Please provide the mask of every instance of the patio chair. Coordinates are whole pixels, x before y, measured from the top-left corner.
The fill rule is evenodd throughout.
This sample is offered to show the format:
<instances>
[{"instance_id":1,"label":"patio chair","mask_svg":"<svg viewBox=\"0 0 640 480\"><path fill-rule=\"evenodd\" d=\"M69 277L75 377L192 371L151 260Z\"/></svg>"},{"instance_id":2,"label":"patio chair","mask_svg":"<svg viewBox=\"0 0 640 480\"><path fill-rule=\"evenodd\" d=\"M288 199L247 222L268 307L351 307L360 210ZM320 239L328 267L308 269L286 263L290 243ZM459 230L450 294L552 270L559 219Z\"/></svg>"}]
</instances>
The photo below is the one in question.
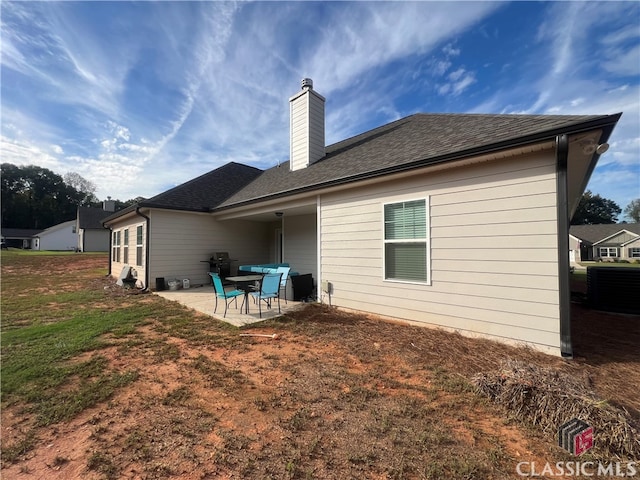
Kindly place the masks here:
<instances>
[{"instance_id":1,"label":"patio chair","mask_svg":"<svg viewBox=\"0 0 640 480\"><path fill-rule=\"evenodd\" d=\"M291 269L290 267L279 267L276 269L276 273L281 273L282 275L280 283L280 290L284 289L284 295L285 303L287 303L286 290L286 289L289 273Z\"/></svg>"},{"instance_id":2,"label":"patio chair","mask_svg":"<svg viewBox=\"0 0 640 480\"><path fill-rule=\"evenodd\" d=\"M249 295L253 296L259 306L259 313L261 319L261 309L262 301L264 300L268 307L271 308L271 300L277 297L278 305L278 313L281 313L280 304L280 297L279 293L282 273L275 273L273 274L268 274L264 275L260 283L260 290L255 292L250 292Z\"/></svg>"},{"instance_id":3,"label":"patio chair","mask_svg":"<svg viewBox=\"0 0 640 480\"><path fill-rule=\"evenodd\" d=\"M223 283L221 278L218 273L210 272L209 274L211 277L213 282L215 293L215 301L214 313L216 312L218 303L218 298L223 299L225 303L225 310L223 316L224 319L227 313L228 305L232 300L235 301L235 305L237 309L237 296L243 296L243 304L241 304L241 309L244 304L244 300L245 292L237 289L229 291L225 291Z\"/></svg>"}]
</instances>

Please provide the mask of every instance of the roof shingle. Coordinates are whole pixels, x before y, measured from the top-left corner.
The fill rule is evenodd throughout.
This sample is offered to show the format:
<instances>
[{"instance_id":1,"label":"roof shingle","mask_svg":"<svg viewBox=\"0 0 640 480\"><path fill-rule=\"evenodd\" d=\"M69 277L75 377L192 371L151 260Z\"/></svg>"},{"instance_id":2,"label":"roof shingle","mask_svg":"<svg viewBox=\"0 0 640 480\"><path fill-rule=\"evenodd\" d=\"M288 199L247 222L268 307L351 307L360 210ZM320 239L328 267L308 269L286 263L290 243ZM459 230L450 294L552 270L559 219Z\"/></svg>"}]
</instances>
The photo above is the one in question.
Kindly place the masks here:
<instances>
[{"instance_id":1,"label":"roof shingle","mask_svg":"<svg viewBox=\"0 0 640 480\"><path fill-rule=\"evenodd\" d=\"M345 182L439 162L474 154L553 138L558 134L579 131L592 122L607 122L615 124L617 116L506 115L458 114L415 114L327 147L325 157L304 169L290 172L288 162L267 170L247 186L223 202L219 207L228 207L265 198L318 187L337 182Z\"/></svg>"},{"instance_id":2,"label":"roof shingle","mask_svg":"<svg viewBox=\"0 0 640 480\"><path fill-rule=\"evenodd\" d=\"M80 229L104 229L102 222L104 219L113 213L100 208L88 207L78 207L78 221Z\"/></svg>"},{"instance_id":3,"label":"roof shingle","mask_svg":"<svg viewBox=\"0 0 640 480\"><path fill-rule=\"evenodd\" d=\"M248 184L262 173L261 169L233 162L225 165L153 197L146 201L140 202L140 205L154 207L191 210L208 211L221 203L230 196Z\"/></svg>"}]
</instances>

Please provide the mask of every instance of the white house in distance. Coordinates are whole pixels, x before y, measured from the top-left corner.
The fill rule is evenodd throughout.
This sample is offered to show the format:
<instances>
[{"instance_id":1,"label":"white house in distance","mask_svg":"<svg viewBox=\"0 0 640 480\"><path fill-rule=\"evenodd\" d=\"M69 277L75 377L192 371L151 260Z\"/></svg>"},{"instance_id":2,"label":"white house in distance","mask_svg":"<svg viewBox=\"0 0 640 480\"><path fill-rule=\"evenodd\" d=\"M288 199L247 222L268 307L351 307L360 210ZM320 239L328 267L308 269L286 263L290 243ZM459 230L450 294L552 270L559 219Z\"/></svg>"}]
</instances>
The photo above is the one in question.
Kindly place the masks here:
<instances>
[{"instance_id":1,"label":"white house in distance","mask_svg":"<svg viewBox=\"0 0 640 480\"><path fill-rule=\"evenodd\" d=\"M108 217L104 222L111 230L110 273L117 277L125 263L133 265L145 287L154 289L156 277L190 278L193 283L207 283L206 260L216 251L228 251L238 265L287 261L295 272L312 274L316 285L330 285L331 305L424 325L440 327L512 343L525 343L546 352L571 356L569 269L569 222L598 159L621 114L576 116L475 114L415 114L329 146L324 143L324 98L315 91L310 80L303 80L302 90L290 98L291 124L290 161L264 171L233 162Z\"/></svg>"},{"instance_id":2,"label":"white house in distance","mask_svg":"<svg viewBox=\"0 0 640 480\"><path fill-rule=\"evenodd\" d=\"M53 226L46 229L34 236L34 244L33 248L36 250L47 250L56 251L75 250L77 242L76 220L71 220Z\"/></svg>"}]
</instances>

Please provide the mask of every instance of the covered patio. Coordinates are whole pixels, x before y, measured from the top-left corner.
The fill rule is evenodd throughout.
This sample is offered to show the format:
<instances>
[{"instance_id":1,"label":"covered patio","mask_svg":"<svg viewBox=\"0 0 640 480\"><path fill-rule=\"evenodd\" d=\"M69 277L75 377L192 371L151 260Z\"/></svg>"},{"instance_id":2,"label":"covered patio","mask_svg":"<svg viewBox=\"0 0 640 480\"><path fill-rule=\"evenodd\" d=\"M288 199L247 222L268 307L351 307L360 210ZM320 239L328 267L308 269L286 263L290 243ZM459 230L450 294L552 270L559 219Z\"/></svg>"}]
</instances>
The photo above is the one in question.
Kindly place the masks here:
<instances>
[{"instance_id":1,"label":"covered patio","mask_svg":"<svg viewBox=\"0 0 640 480\"><path fill-rule=\"evenodd\" d=\"M262 309L262 316L260 319L258 306L249 297L249 314L244 313L245 309L240 307L242 303L242 298L238 298L238 308L235 307L235 302L230 302L226 317L223 317L224 311L224 300L219 300L217 311L214 315L215 297L214 289L212 285L206 285L187 289L158 291L153 293L169 300L177 302L187 307L208 315L218 320L223 321L235 326L240 327L256 323L283 315L296 309L301 307L305 303L288 300L286 303L283 297L280 301L281 311L279 315L276 300L272 305L270 310L263 302Z\"/></svg>"}]
</instances>

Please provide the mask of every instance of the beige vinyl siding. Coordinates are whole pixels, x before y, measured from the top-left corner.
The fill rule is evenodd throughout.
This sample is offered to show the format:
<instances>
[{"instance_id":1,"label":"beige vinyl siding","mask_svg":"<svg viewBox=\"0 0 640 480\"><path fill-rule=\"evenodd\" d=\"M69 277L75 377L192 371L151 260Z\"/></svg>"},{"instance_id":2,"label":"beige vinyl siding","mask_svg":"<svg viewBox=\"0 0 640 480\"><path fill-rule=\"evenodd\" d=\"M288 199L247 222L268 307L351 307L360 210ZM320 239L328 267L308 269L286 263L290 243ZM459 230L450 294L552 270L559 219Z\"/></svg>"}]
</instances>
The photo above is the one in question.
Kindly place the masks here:
<instances>
[{"instance_id":1,"label":"beige vinyl siding","mask_svg":"<svg viewBox=\"0 0 640 480\"><path fill-rule=\"evenodd\" d=\"M268 255L268 229L266 224L237 220L219 222L208 215L178 211L153 210L149 215L151 219L151 235L152 241L150 263L152 267L150 281L154 285L156 277L184 279L188 277L193 284L209 283L208 265L201 262L208 260L216 252L225 251L229 253L231 259L238 260L232 263L232 274L236 273L237 267L242 264L263 262Z\"/></svg>"},{"instance_id":2,"label":"beige vinyl siding","mask_svg":"<svg viewBox=\"0 0 640 480\"><path fill-rule=\"evenodd\" d=\"M555 190L555 159L552 150L535 154L428 174L414 175L404 180L322 196L321 205L321 278L333 284L332 304L423 324L438 325L471 334L489 335L511 341L526 341L544 350L559 353L559 312ZM428 246L431 256L431 285L384 281L382 260L383 240L383 203L422 198L430 198L431 227Z\"/></svg>"},{"instance_id":3,"label":"beige vinyl siding","mask_svg":"<svg viewBox=\"0 0 640 480\"><path fill-rule=\"evenodd\" d=\"M290 264L292 270L302 274L312 273L314 280L317 281L317 274L316 215L301 215L299 216L285 217L284 230L284 261Z\"/></svg>"}]
</instances>

